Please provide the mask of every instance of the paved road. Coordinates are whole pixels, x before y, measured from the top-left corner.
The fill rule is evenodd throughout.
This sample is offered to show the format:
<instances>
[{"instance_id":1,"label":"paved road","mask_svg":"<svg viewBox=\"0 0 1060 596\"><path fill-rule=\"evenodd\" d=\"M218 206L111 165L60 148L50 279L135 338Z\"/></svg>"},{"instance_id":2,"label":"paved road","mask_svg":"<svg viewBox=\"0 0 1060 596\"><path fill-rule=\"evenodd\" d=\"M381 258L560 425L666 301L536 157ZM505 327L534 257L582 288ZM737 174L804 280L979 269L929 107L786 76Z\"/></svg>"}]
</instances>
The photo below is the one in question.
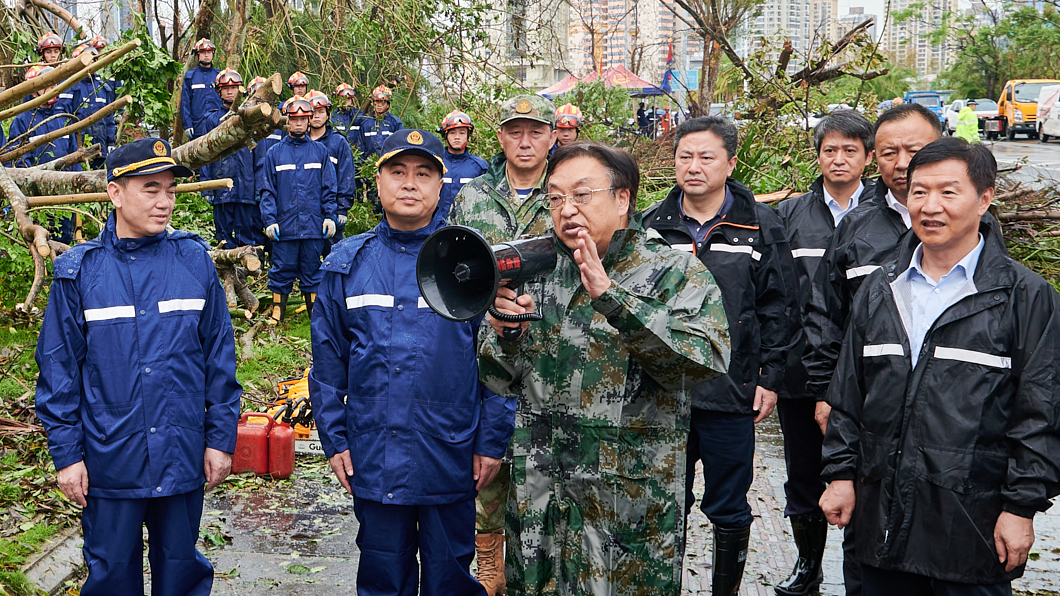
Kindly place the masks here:
<instances>
[{"instance_id":1,"label":"paved road","mask_svg":"<svg viewBox=\"0 0 1060 596\"><path fill-rule=\"evenodd\" d=\"M1014 141L999 141L989 144L1001 168L1023 162L1022 169L1013 176L1028 183L1055 184L1060 180L1060 141L1053 141L1044 144L1036 140L1026 140L1018 139Z\"/></svg>"}]
</instances>

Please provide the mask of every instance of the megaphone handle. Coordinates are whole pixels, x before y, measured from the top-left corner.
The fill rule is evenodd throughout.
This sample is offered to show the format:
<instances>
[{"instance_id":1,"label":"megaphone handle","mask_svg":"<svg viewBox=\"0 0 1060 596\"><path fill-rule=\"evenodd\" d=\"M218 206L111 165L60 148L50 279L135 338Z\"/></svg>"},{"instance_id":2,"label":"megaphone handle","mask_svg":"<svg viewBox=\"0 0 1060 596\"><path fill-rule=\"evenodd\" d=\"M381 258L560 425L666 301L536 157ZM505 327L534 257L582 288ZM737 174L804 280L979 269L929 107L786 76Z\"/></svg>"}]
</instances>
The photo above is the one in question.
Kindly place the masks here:
<instances>
[{"instance_id":1,"label":"megaphone handle","mask_svg":"<svg viewBox=\"0 0 1060 596\"><path fill-rule=\"evenodd\" d=\"M542 320L544 316L539 313L526 313L514 315L499 312L493 305L489 305L488 312L499 321L520 323L525 322ZM502 336L509 341L513 341L519 338L522 332L521 328L517 327L509 327L504 330Z\"/></svg>"}]
</instances>

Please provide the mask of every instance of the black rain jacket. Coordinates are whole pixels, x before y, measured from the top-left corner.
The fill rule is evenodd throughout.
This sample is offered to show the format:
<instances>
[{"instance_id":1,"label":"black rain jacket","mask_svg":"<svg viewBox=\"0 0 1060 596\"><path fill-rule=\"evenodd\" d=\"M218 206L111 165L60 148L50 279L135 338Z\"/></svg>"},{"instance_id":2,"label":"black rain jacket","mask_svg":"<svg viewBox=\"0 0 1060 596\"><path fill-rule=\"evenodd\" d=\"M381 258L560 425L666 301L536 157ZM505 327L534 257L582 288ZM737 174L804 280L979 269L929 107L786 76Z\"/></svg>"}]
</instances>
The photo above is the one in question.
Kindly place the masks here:
<instances>
[{"instance_id":1,"label":"black rain jacket","mask_svg":"<svg viewBox=\"0 0 1060 596\"><path fill-rule=\"evenodd\" d=\"M806 344L802 321L802 312L810 302L814 275L827 249L835 231L834 218L824 198L823 177L818 177L806 193L783 201L778 205L777 210L788 233L788 240L797 275L798 314L790 319L794 326L792 333L792 346L788 354L785 370L785 382L780 393L780 399L814 397L806 388L808 377L802 359ZM875 182L868 178L861 178L863 189L858 198L858 206L874 197Z\"/></svg>"},{"instance_id":2,"label":"black rain jacket","mask_svg":"<svg viewBox=\"0 0 1060 596\"><path fill-rule=\"evenodd\" d=\"M808 376L807 389L818 400L823 400L834 371L854 296L867 275L896 259L899 243L905 235L916 237L905 225L900 215L888 206L886 200L888 189L882 182L877 182L872 201L860 204L840 222L815 274L810 301L803 312L803 322L806 345L803 354L803 361ZM994 231L990 239L1003 254L1007 254L998 222L988 211L981 220Z\"/></svg>"},{"instance_id":3,"label":"black rain jacket","mask_svg":"<svg viewBox=\"0 0 1060 596\"><path fill-rule=\"evenodd\" d=\"M673 248L695 253L712 274L721 291L728 322L731 345L731 358L727 374L695 387L692 393L692 408L746 414L752 414L755 389L758 385L775 392L781 388L784 378L784 366L790 344L790 317L798 315L796 302L789 289L794 287L795 272L782 221L772 209L756 202L751 190L731 178L726 183L735 200L725 217L709 231L701 246L697 246L681 216L679 204L681 189L675 186L664 200L651 208L644 215L645 226L657 230Z\"/></svg>"},{"instance_id":4,"label":"black rain jacket","mask_svg":"<svg viewBox=\"0 0 1060 596\"><path fill-rule=\"evenodd\" d=\"M985 243L967 295L944 311L927 332L916 367L911 369L908 327L911 316L910 286L904 273L919 239L910 234L904 239L898 260L869 275L855 298L837 369L826 398L832 409L823 449L824 480L854 480L856 499L852 524L856 529L855 557L860 563L955 582L982 584L1001 583L1023 575L1022 566L1007 574L998 559L993 538L994 525L1003 511L1027 518L1050 507L1049 499L1060 492L1058 412L1060 405L1060 297L1044 279L1009 258L990 236L998 232L981 223Z\"/></svg>"}]
</instances>

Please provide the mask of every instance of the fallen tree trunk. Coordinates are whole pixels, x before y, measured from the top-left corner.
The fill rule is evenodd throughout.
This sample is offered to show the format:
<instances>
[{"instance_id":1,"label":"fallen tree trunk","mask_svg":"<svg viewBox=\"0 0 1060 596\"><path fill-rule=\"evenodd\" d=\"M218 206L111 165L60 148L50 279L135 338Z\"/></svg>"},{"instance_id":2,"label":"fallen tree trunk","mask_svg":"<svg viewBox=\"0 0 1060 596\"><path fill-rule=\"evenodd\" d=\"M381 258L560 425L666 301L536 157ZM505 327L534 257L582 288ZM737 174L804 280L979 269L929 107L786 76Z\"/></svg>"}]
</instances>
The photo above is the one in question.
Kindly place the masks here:
<instances>
[{"instance_id":1,"label":"fallen tree trunk","mask_svg":"<svg viewBox=\"0 0 1060 596\"><path fill-rule=\"evenodd\" d=\"M127 95L103 107L93 115L41 136L27 144L19 146L5 154L0 155L0 163L12 162L42 146L47 144L56 139L66 136L84 129L121 108L125 107L132 103L132 97Z\"/></svg>"},{"instance_id":2,"label":"fallen tree trunk","mask_svg":"<svg viewBox=\"0 0 1060 596\"><path fill-rule=\"evenodd\" d=\"M27 213L29 207L27 198L11 178L5 170L0 172L0 194L7 198L12 207L19 233L34 248L41 257L50 255L51 251L48 241L49 234L44 228L34 223Z\"/></svg>"},{"instance_id":3,"label":"fallen tree trunk","mask_svg":"<svg viewBox=\"0 0 1060 596\"><path fill-rule=\"evenodd\" d=\"M84 147L68 155L40 165L32 166L32 169L51 171L60 171L79 163L86 162L90 162L101 155L101 144L94 144L88 147Z\"/></svg>"},{"instance_id":4,"label":"fallen tree trunk","mask_svg":"<svg viewBox=\"0 0 1060 596\"><path fill-rule=\"evenodd\" d=\"M90 193L49 196L35 196L27 198L29 208L77 204L82 203L105 203L110 201L109 194L104 193ZM179 184L176 188L177 193L201 192L206 190L229 189L234 185L232 179L226 178L195 183Z\"/></svg>"},{"instance_id":5,"label":"fallen tree trunk","mask_svg":"<svg viewBox=\"0 0 1060 596\"><path fill-rule=\"evenodd\" d=\"M212 258L217 265L236 266L240 266L251 272L256 272L261 270L261 261L258 252L263 248L259 246L245 246L232 249L217 249L210 252Z\"/></svg>"},{"instance_id":6,"label":"fallen tree trunk","mask_svg":"<svg viewBox=\"0 0 1060 596\"><path fill-rule=\"evenodd\" d=\"M76 74L84 68L92 63L94 57L88 53L84 53L77 57L69 60L51 72L21 83L0 92L0 108L4 108L12 104L19 103L27 96L65 80Z\"/></svg>"},{"instance_id":7,"label":"fallen tree trunk","mask_svg":"<svg viewBox=\"0 0 1060 596\"><path fill-rule=\"evenodd\" d=\"M1012 212L1002 212L998 214L998 219L1003 222L1008 221L1030 221L1052 219L1056 219L1060 220L1060 211L1054 210L1045 211L1039 210L1034 211Z\"/></svg>"}]
</instances>

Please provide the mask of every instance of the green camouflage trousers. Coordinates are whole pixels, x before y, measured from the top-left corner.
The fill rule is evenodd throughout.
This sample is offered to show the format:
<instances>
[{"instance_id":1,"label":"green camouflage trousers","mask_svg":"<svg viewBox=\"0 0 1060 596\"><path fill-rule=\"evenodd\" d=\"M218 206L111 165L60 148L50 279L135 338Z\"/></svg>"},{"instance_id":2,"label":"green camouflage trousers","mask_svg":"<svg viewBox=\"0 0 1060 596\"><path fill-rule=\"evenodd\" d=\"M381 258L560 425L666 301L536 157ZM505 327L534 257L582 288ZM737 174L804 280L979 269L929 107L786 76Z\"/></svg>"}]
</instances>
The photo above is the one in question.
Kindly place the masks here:
<instances>
[{"instance_id":1,"label":"green camouflage trousers","mask_svg":"<svg viewBox=\"0 0 1060 596\"><path fill-rule=\"evenodd\" d=\"M506 503L510 485L510 464L502 463L493 481L482 489L476 497L476 533L494 533L499 534L504 532Z\"/></svg>"}]
</instances>

